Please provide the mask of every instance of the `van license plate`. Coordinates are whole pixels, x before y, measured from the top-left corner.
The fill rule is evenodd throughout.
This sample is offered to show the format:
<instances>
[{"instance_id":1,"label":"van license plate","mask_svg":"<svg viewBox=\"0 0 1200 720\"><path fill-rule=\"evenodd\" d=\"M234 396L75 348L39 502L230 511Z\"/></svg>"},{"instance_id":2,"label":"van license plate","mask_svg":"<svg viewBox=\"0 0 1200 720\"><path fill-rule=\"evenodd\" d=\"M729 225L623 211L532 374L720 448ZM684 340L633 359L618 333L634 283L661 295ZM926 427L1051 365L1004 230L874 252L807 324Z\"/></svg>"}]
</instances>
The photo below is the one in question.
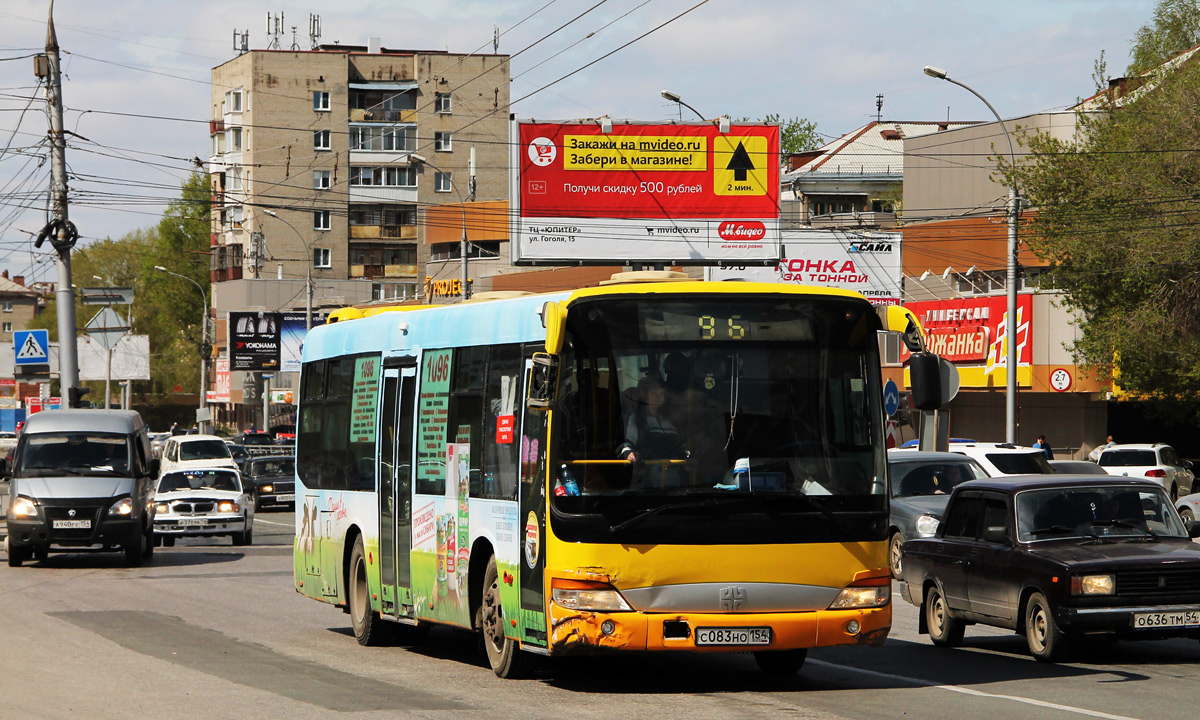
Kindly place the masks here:
<instances>
[{"instance_id":1,"label":"van license plate","mask_svg":"<svg viewBox=\"0 0 1200 720\"><path fill-rule=\"evenodd\" d=\"M202 526L208 523L207 519L203 518L183 518L179 520L179 525L184 527L195 526Z\"/></svg>"},{"instance_id":2,"label":"van license plate","mask_svg":"<svg viewBox=\"0 0 1200 720\"><path fill-rule=\"evenodd\" d=\"M52 525L53 529L90 529L92 526L90 519L83 519L81 520L53 520Z\"/></svg>"},{"instance_id":3,"label":"van license plate","mask_svg":"<svg viewBox=\"0 0 1200 720\"><path fill-rule=\"evenodd\" d=\"M728 645L733 646L756 645L769 645L771 641L771 629L767 627L729 627L725 628L697 628L695 634L695 646L715 646Z\"/></svg>"},{"instance_id":4,"label":"van license plate","mask_svg":"<svg viewBox=\"0 0 1200 720\"><path fill-rule=\"evenodd\" d=\"M1133 628L1138 629L1170 628L1181 627L1195 627L1200 626L1200 611L1187 611L1142 613L1134 613L1133 618Z\"/></svg>"}]
</instances>

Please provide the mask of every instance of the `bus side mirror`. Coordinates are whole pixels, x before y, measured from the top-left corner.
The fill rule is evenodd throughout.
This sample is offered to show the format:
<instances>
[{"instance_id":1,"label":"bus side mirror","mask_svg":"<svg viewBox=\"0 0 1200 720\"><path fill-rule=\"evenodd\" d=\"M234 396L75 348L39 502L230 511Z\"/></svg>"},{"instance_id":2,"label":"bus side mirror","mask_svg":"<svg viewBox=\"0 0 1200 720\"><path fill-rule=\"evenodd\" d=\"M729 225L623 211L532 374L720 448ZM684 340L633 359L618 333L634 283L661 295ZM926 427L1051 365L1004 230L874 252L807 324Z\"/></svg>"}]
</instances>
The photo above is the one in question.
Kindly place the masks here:
<instances>
[{"instance_id":1,"label":"bus side mirror","mask_svg":"<svg viewBox=\"0 0 1200 720\"><path fill-rule=\"evenodd\" d=\"M527 396L527 406L530 410L541 411L548 410L554 403L556 399L558 376L558 356L546 353L535 353L532 357L532 361Z\"/></svg>"},{"instance_id":2,"label":"bus side mirror","mask_svg":"<svg viewBox=\"0 0 1200 720\"><path fill-rule=\"evenodd\" d=\"M941 391L940 358L935 354L927 352L919 352L911 355L909 360L910 380L910 406L919 410L936 410L943 405Z\"/></svg>"}]
</instances>

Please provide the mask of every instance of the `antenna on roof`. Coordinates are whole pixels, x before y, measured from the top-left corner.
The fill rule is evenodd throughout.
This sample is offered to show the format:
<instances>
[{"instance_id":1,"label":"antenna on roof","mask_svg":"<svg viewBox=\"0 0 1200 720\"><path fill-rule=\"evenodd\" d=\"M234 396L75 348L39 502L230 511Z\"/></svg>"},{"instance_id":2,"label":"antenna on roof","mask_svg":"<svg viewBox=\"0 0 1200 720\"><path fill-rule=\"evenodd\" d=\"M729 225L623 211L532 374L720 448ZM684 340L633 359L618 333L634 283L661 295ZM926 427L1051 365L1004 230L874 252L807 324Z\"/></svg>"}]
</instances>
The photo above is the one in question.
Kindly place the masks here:
<instances>
[{"instance_id":1,"label":"antenna on roof","mask_svg":"<svg viewBox=\"0 0 1200 720\"><path fill-rule=\"evenodd\" d=\"M876 98L876 102L877 116L876 118L877 122L881 122L882 109L884 102L884 96L881 94L877 94Z\"/></svg>"},{"instance_id":2,"label":"antenna on roof","mask_svg":"<svg viewBox=\"0 0 1200 720\"><path fill-rule=\"evenodd\" d=\"M498 25L494 25L493 40L493 45L494 53L498 53L499 41L499 37L500 37Z\"/></svg>"},{"instance_id":3,"label":"antenna on roof","mask_svg":"<svg viewBox=\"0 0 1200 720\"><path fill-rule=\"evenodd\" d=\"M294 51L299 51L300 49L297 38L297 26L292 26L292 34L293 38L290 50Z\"/></svg>"},{"instance_id":4,"label":"antenna on roof","mask_svg":"<svg viewBox=\"0 0 1200 720\"><path fill-rule=\"evenodd\" d=\"M309 21L310 49L316 50L319 46L321 33L321 20L319 15L314 14L310 14Z\"/></svg>"},{"instance_id":5,"label":"antenna on roof","mask_svg":"<svg viewBox=\"0 0 1200 720\"><path fill-rule=\"evenodd\" d=\"M233 32L233 49L239 53L239 55L248 52L248 29L240 33L235 29Z\"/></svg>"},{"instance_id":6,"label":"antenna on roof","mask_svg":"<svg viewBox=\"0 0 1200 720\"><path fill-rule=\"evenodd\" d=\"M267 49L272 50L280 50L279 37L284 34L284 16L283 12L276 14L268 12L267 17L267 35L272 37Z\"/></svg>"}]
</instances>

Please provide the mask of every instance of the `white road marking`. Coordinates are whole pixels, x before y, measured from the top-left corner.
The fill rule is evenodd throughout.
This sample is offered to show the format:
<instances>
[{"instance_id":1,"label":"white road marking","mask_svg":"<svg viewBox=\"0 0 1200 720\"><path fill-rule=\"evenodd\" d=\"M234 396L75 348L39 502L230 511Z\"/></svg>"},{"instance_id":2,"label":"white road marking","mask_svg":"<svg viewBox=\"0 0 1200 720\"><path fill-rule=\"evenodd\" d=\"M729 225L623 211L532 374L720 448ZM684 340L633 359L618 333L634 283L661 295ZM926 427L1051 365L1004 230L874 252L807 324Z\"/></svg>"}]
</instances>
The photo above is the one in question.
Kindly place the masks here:
<instances>
[{"instance_id":1,"label":"white road marking","mask_svg":"<svg viewBox=\"0 0 1200 720\"><path fill-rule=\"evenodd\" d=\"M880 678L980 697L1005 700L1074 713L1109 720L1137 720L1139 719L1073 706L1065 705L1018 696L990 693L954 685L946 685L927 680L881 672L812 659L810 658L806 664L814 665L860 673Z\"/></svg>"},{"instance_id":2,"label":"white road marking","mask_svg":"<svg viewBox=\"0 0 1200 720\"><path fill-rule=\"evenodd\" d=\"M287 523L283 523L264 520L258 519L256 516L255 523L259 523L278 526L282 527L286 527L295 528L295 522Z\"/></svg>"}]
</instances>

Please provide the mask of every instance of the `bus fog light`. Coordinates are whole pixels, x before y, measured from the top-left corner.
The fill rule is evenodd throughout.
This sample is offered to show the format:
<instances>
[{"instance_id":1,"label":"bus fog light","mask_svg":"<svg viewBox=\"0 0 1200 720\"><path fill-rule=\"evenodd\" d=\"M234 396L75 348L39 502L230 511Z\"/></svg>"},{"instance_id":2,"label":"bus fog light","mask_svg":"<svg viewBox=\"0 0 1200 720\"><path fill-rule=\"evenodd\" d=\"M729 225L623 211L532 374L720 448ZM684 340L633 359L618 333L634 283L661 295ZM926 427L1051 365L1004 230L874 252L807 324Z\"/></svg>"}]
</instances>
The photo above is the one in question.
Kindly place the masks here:
<instances>
[{"instance_id":1,"label":"bus fog light","mask_svg":"<svg viewBox=\"0 0 1200 720\"><path fill-rule=\"evenodd\" d=\"M860 623L856 620L850 620L846 625L846 630L849 634L854 635L858 633L860 629Z\"/></svg>"},{"instance_id":2,"label":"bus fog light","mask_svg":"<svg viewBox=\"0 0 1200 720\"><path fill-rule=\"evenodd\" d=\"M615 623L611 620L605 620L601 625L601 631L602 635L607 636L612 635L615 630Z\"/></svg>"}]
</instances>

